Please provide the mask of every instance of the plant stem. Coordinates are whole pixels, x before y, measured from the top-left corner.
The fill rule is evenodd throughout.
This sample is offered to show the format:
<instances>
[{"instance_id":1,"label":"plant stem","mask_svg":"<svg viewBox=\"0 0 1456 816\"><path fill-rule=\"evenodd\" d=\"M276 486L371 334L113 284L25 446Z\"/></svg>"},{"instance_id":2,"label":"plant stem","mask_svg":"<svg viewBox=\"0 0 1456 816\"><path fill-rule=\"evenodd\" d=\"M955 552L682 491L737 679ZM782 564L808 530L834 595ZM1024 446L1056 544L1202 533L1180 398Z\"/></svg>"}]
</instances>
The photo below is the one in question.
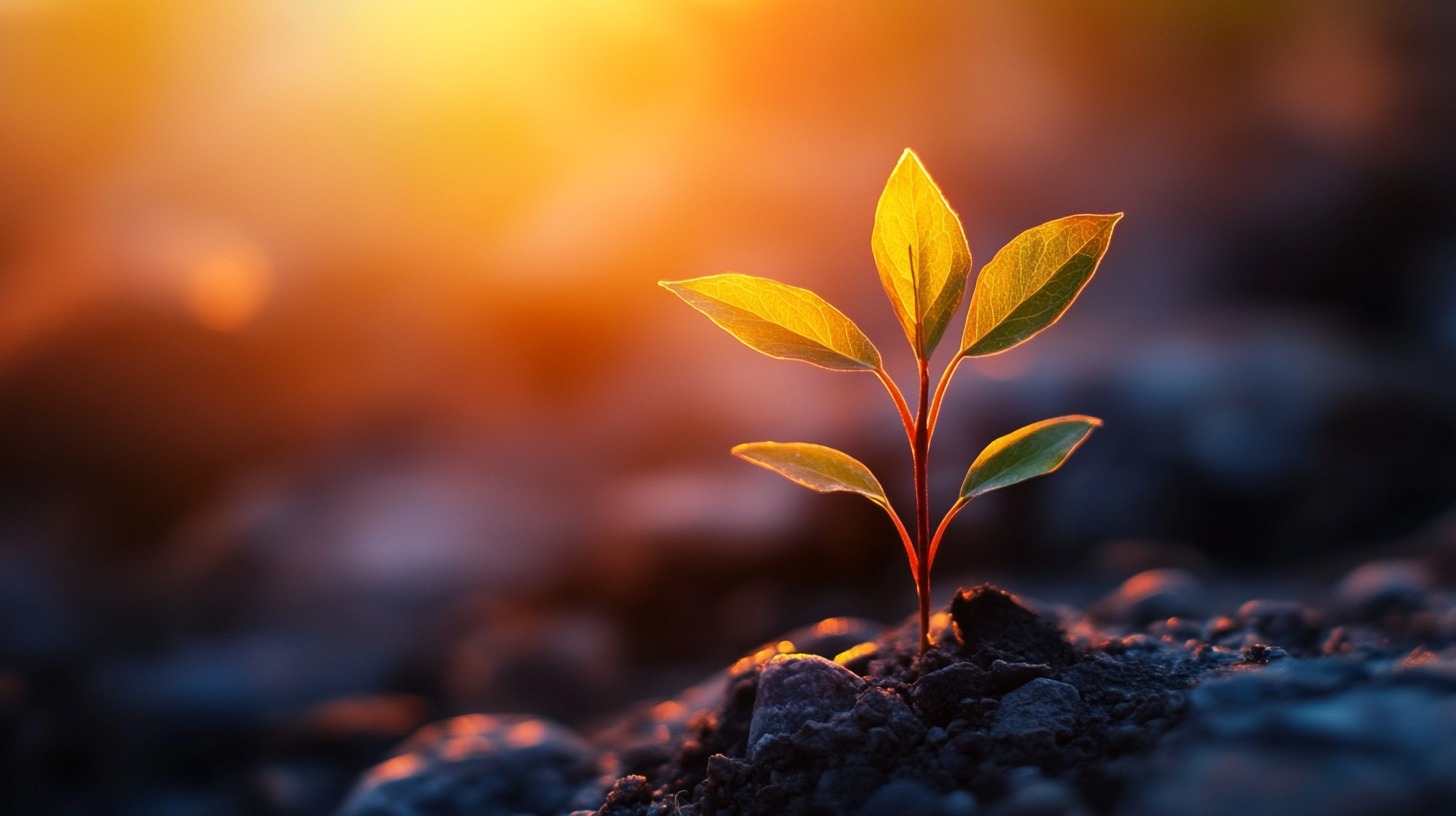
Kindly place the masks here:
<instances>
[{"instance_id":1,"label":"plant stem","mask_svg":"<svg viewBox=\"0 0 1456 816\"><path fill-rule=\"evenodd\" d=\"M915 420L911 415L902 392L890 377L882 366L874 372L883 384L893 400L899 414L912 451L913 457L915 446Z\"/></svg>"},{"instance_id":2,"label":"plant stem","mask_svg":"<svg viewBox=\"0 0 1456 816\"><path fill-rule=\"evenodd\" d=\"M942 538L952 519L969 503L969 499L961 498L947 512L932 537L929 549L925 556L928 563L927 570L932 566Z\"/></svg>"},{"instance_id":3,"label":"plant stem","mask_svg":"<svg viewBox=\"0 0 1456 816\"><path fill-rule=\"evenodd\" d=\"M966 355L958 353L956 357L951 361L943 373L938 384L931 404L928 425L928 432L932 439L937 424L942 402L951 380L958 366L966 359Z\"/></svg>"},{"instance_id":4,"label":"plant stem","mask_svg":"<svg viewBox=\"0 0 1456 816\"><path fill-rule=\"evenodd\" d=\"M930 645L929 628L930 610L929 549L931 543L928 483L928 465L930 405L929 360L921 357L918 361L919 386L918 393L918 407L912 439L912 460L915 495L916 521L916 546L918 557L916 583L920 615L920 643L919 652L923 655Z\"/></svg>"},{"instance_id":5,"label":"plant stem","mask_svg":"<svg viewBox=\"0 0 1456 816\"><path fill-rule=\"evenodd\" d=\"M900 518L898 514L888 502L878 503L886 512L893 522L903 544L912 573L912 577L918 576L919 563L920 559L914 543Z\"/></svg>"}]
</instances>

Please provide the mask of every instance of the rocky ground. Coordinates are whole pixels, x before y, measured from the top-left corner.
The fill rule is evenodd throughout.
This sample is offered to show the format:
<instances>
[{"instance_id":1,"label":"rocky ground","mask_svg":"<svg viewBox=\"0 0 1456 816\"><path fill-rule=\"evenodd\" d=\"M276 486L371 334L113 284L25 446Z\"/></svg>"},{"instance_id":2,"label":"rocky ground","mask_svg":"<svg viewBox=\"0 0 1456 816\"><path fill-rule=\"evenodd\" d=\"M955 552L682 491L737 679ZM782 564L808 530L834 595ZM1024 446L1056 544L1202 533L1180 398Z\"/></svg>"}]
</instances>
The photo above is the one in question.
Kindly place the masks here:
<instances>
[{"instance_id":1,"label":"rocky ground","mask_svg":"<svg viewBox=\"0 0 1456 816\"><path fill-rule=\"evenodd\" d=\"M531 716L466 715L425 727L362 778L341 811L346 816L537 814L664 816L668 814L887 814L1037 816L1059 814L1240 814L1439 814L1456 812L1456 596L1437 590L1429 564L1392 559L1355 569L1321 604L1258 600L1219 610L1193 575L1173 568L1142 572L1085 610L1037 604L985 584L962 592L933 619L937 646L917 656L913 621L888 630L862 620L835 618L787 634L671 699L643 706L584 734Z\"/></svg>"}]
</instances>

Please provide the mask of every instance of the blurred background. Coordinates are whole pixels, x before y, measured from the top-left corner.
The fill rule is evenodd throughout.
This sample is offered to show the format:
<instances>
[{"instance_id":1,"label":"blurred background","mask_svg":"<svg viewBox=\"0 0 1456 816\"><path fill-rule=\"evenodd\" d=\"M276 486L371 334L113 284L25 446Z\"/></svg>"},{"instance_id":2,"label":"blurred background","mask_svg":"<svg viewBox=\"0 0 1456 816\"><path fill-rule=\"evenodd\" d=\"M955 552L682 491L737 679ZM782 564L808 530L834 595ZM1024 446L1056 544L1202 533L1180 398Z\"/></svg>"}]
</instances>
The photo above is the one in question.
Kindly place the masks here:
<instances>
[{"instance_id":1,"label":"blurred background","mask_svg":"<svg viewBox=\"0 0 1456 816\"><path fill-rule=\"evenodd\" d=\"M938 590L998 577L1080 604L1140 568L1168 563L1274 585L1327 579L1374 552L1407 552L1456 538L1456 7L1446 2L830 2L826 0L433 0L404 4L331 0L0 0L0 769L0 811L48 813L326 813L357 771L426 719L471 710L541 712L584 728L628 702L669 693L789 628L841 613L894 622L913 610L913 586L890 524L867 502L806 492L727 456L733 443L767 439L830 443L870 463L905 507L910 467L893 408L873 378L769 360L742 347L654 283L735 270L817 289L873 336L899 378L913 369L868 252L875 201L902 148L914 147L963 218L977 269L1020 230L1072 212L1127 212L1099 274L1058 327L1015 351L962 367L943 415L932 475L942 508L980 446L1026 422L1075 411L1107 422L1060 474L987 498L959 518L938 563Z\"/></svg>"}]
</instances>

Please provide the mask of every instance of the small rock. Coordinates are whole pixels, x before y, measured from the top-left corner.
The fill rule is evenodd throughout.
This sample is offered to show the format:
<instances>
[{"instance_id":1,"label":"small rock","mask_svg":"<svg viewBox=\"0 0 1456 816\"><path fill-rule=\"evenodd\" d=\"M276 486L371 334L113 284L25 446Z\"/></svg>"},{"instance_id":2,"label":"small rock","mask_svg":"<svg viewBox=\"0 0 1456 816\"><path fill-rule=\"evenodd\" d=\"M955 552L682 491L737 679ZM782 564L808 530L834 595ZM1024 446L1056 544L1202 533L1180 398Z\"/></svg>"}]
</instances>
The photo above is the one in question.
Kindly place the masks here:
<instances>
[{"instance_id":1,"label":"small rock","mask_svg":"<svg viewBox=\"0 0 1456 816\"><path fill-rule=\"evenodd\" d=\"M1069 665L1076 661L1076 652L1059 627L1021 604L1013 596L991 585L981 585L969 590L959 590L951 605L951 614L957 638L967 656L978 665L988 668L997 658L1008 662L1042 663L1057 667Z\"/></svg>"},{"instance_id":2,"label":"small rock","mask_svg":"<svg viewBox=\"0 0 1456 816\"><path fill-rule=\"evenodd\" d=\"M1148 569L1129 578L1116 590L1093 604L1090 610L1093 617L1104 622L1131 625L1143 625L1156 621L1175 617L1186 618L1202 618L1207 615L1209 603L1201 582L1193 575L1185 570L1173 568Z\"/></svg>"},{"instance_id":3,"label":"small rock","mask_svg":"<svg viewBox=\"0 0 1456 816\"><path fill-rule=\"evenodd\" d=\"M1042 729L1056 733L1066 733L1074 730L1081 698L1076 688L1068 684L1048 678L1037 678L1003 696L997 718L992 729L992 735L1000 737L1016 735Z\"/></svg>"},{"instance_id":4,"label":"small rock","mask_svg":"<svg viewBox=\"0 0 1456 816\"><path fill-rule=\"evenodd\" d=\"M1283 600L1256 599L1245 603L1238 609L1238 619L1248 629L1282 646L1293 648L1304 646L1313 646L1318 637L1316 614L1301 603Z\"/></svg>"},{"instance_id":5,"label":"small rock","mask_svg":"<svg viewBox=\"0 0 1456 816\"><path fill-rule=\"evenodd\" d=\"M792 735L808 722L825 722L838 713L853 710L859 690L866 684L863 679L831 661L819 656L799 654L785 654L769 659L760 673L748 738L748 758L755 759L765 739L778 735Z\"/></svg>"},{"instance_id":6,"label":"small rock","mask_svg":"<svg viewBox=\"0 0 1456 816\"><path fill-rule=\"evenodd\" d=\"M853 720L860 728L885 727L904 741L924 736L925 729L910 708L898 694L882 688L867 687L859 695L854 705Z\"/></svg>"},{"instance_id":7,"label":"small rock","mask_svg":"<svg viewBox=\"0 0 1456 816\"><path fill-rule=\"evenodd\" d=\"M618 779L607 793L604 804L597 812L598 816L627 816L633 813L637 806L644 806L651 803L653 796L653 788L646 778L640 775L630 775Z\"/></svg>"},{"instance_id":8,"label":"small rock","mask_svg":"<svg viewBox=\"0 0 1456 816\"><path fill-rule=\"evenodd\" d=\"M1340 581L1335 590L1335 601L1346 613L1361 621L1377 622L1391 612L1407 612L1420 609L1433 583L1429 570L1423 562L1407 559L1388 559L1368 562L1354 569Z\"/></svg>"},{"instance_id":9,"label":"small rock","mask_svg":"<svg viewBox=\"0 0 1456 816\"><path fill-rule=\"evenodd\" d=\"M1252 645L1242 650L1241 654L1246 663L1265 664L1288 657L1288 652L1282 648L1269 646L1261 643Z\"/></svg>"},{"instance_id":10,"label":"small rock","mask_svg":"<svg viewBox=\"0 0 1456 816\"><path fill-rule=\"evenodd\" d=\"M1047 677L1053 674L1051 667L1042 663L1010 663L999 659L994 661L990 667L986 683L992 694L1004 694L1027 683L1036 678Z\"/></svg>"},{"instance_id":11,"label":"small rock","mask_svg":"<svg viewBox=\"0 0 1456 816\"><path fill-rule=\"evenodd\" d=\"M984 682L987 672L970 663L957 663L945 668L920 676L911 688L910 699L917 712L929 722L945 723L960 715L961 700L983 696Z\"/></svg>"},{"instance_id":12,"label":"small rock","mask_svg":"<svg viewBox=\"0 0 1456 816\"><path fill-rule=\"evenodd\" d=\"M521 716L493 716L479 714L458 717L428 726L409 739L394 756L369 771L341 810L341 816L510 816L521 813L553 813L569 811L583 799L603 796L595 787L594 751L582 738L563 726L548 721Z\"/></svg>"}]
</instances>

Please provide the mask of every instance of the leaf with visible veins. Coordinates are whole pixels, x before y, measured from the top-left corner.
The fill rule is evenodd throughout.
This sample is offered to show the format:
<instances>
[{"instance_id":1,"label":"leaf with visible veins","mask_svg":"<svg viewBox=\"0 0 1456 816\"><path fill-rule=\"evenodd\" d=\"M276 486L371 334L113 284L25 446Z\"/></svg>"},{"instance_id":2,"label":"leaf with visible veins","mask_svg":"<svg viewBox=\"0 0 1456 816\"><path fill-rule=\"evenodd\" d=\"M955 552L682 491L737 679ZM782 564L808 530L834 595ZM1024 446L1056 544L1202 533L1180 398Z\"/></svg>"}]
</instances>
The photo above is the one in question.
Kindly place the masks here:
<instances>
[{"instance_id":1,"label":"leaf with visible veins","mask_svg":"<svg viewBox=\"0 0 1456 816\"><path fill-rule=\"evenodd\" d=\"M885 292L918 358L929 359L961 301L971 265L970 251L959 219L914 152L906 149L890 176L877 205L872 236L872 252Z\"/></svg>"},{"instance_id":2,"label":"leaf with visible veins","mask_svg":"<svg viewBox=\"0 0 1456 816\"><path fill-rule=\"evenodd\" d=\"M750 462L778 473L792 481L819 492L849 492L861 495L880 505L888 507L888 500L880 483L867 467L849 455L829 447L810 443L755 442L737 445L732 450L733 454Z\"/></svg>"},{"instance_id":3,"label":"leaf with visible veins","mask_svg":"<svg viewBox=\"0 0 1456 816\"><path fill-rule=\"evenodd\" d=\"M1023 232L1000 250L979 273L969 308L961 353L968 356L986 356L1010 349L1057 322L1092 277L1109 244L1114 227L1122 214L1106 215L1075 215L1058 219Z\"/></svg>"},{"instance_id":4,"label":"leaf with visible veins","mask_svg":"<svg viewBox=\"0 0 1456 816\"><path fill-rule=\"evenodd\" d=\"M743 343L771 357L804 361L831 370L878 370L882 364L880 354L870 340L849 318L813 292L767 279L739 274L724 274L682 281L661 281L660 285L677 295Z\"/></svg>"}]
</instances>

